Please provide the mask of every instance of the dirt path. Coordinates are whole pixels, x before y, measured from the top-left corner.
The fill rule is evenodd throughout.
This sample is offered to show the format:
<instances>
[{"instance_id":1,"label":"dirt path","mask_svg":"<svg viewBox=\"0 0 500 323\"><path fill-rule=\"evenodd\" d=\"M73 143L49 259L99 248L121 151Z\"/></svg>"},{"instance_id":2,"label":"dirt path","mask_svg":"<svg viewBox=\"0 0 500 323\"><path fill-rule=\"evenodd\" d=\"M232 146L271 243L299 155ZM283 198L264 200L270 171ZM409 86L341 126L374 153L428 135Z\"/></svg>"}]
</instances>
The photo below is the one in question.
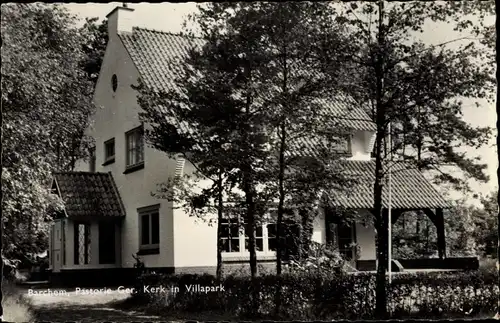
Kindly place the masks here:
<instances>
[{"instance_id":1,"label":"dirt path","mask_svg":"<svg viewBox=\"0 0 500 323\"><path fill-rule=\"evenodd\" d=\"M110 293L100 293L92 295L84 295L71 291L65 291L61 293L43 294L30 294L27 289L23 295L30 301L34 309L37 321L65 322L70 321L81 323L85 323L111 321L161 321L161 317L148 315L139 312L119 310L111 306L113 302L123 300L129 296L129 294L119 292L115 290Z\"/></svg>"}]
</instances>

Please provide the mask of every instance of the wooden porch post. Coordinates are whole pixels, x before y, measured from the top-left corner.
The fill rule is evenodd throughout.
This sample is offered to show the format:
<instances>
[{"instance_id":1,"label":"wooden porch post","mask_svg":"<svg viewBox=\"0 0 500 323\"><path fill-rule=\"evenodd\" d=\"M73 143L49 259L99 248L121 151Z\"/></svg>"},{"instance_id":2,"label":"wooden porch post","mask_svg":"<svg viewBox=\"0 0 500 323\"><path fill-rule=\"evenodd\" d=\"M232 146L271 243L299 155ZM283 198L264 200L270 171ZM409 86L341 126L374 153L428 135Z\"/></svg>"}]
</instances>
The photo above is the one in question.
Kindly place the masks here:
<instances>
[{"instance_id":1,"label":"wooden porch post","mask_svg":"<svg viewBox=\"0 0 500 323\"><path fill-rule=\"evenodd\" d=\"M442 259L446 258L446 252L445 231L443 209L441 208L437 208L436 211L436 220L435 222L437 230L437 234L438 254L440 259Z\"/></svg>"}]
</instances>

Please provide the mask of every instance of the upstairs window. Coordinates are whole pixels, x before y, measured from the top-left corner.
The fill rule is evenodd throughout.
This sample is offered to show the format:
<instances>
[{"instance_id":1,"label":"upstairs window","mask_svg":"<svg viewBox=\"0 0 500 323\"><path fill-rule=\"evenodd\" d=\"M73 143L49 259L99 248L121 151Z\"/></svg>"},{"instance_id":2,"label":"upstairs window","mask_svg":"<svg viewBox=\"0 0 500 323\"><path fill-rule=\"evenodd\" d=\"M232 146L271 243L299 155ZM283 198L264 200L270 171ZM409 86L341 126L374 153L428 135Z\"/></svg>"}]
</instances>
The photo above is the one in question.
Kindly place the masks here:
<instances>
[{"instance_id":1,"label":"upstairs window","mask_svg":"<svg viewBox=\"0 0 500 323\"><path fill-rule=\"evenodd\" d=\"M320 138L320 142L322 142L323 149L326 149L329 153L333 153L343 155L348 155L352 154L351 143L351 135L340 135L333 137L326 137Z\"/></svg>"},{"instance_id":2,"label":"upstairs window","mask_svg":"<svg viewBox=\"0 0 500 323\"><path fill-rule=\"evenodd\" d=\"M135 166L143 165L144 161L144 144L143 127L141 126L130 131L126 133L126 165L128 169Z\"/></svg>"},{"instance_id":3,"label":"upstairs window","mask_svg":"<svg viewBox=\"0 0 500 323\"><path fill-rule=\"evenodd\" d=\"M332 146L333 150L340 154L351 154L351 136L349 135L345 135L347 136L343 136L334 142L332 142Z\"/></svg>"},{"instance_id":4,"label":"upstairs window","mask_svg":"<svg viewBox=\"0 0 500 323\"><path fill-rule=\"evenodd\" d=\"M104 143L104 165L106 165L114 162L115 160L115 142L114 138L112 138Z\"/></svg>"}]
</instances>

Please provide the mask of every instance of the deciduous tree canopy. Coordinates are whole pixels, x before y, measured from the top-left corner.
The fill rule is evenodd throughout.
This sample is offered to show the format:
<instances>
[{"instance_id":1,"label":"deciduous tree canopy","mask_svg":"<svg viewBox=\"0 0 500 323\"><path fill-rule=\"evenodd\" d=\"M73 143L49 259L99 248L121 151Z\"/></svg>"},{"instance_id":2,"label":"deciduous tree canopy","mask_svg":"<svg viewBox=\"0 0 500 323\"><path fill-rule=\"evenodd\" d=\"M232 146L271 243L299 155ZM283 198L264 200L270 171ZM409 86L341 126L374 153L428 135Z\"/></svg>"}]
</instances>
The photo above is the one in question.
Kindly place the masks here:
<instances>
[{"instance_id":1,"label":"deciduous tree canopy","mask_svg":"<svg viewBox=\"0 0 500 323\"><path fill-rule=\"evenodd\" d=\"M5 245L3 255L8 258L18 259L24 255L45 250L48 242L46 223L49 207L55 202L49 191L51 172L70 170L74 167L75 161L83 155L87 141L83 135L93 109L92 101L93 85L91 80L81 67L88 61L90 52L83 52L83 46L88 40L88 34L80 32L76 27L76 18L72 16L61 6L44 4L18 4L10 3L1 6L2 55L2 113L3 117L2 156L2 209L3 213Z\"/></svg>"}]
</instances>

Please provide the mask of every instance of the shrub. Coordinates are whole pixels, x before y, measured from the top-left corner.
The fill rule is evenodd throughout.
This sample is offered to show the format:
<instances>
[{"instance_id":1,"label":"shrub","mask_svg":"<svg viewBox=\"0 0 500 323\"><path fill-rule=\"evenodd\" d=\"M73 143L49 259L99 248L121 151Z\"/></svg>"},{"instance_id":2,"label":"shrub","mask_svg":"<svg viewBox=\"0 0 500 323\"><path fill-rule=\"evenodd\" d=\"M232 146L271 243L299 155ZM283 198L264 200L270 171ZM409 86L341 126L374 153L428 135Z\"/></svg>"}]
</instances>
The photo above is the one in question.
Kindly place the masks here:
<instances>
[{"instance_id":1,"label":"shrub","mask_svg":"<svg viewBox=\"0 0 500 323\"><path fill-rule=\"evenodd\" d=\"M409 316L413 315L431 317L462 317L466 315L474 315L488 312L496 306L498 291L497 274L477 271L475 272L442 272L405 274L399 275L393 280L390 291L389 299L392 305L392 311L399 315Z\"/></svg>"},{"instance_id":2,"label":"shrub","mask_svg":"<svg viewBox=\"0 0 500 323\"><path fill-rule=\"evenodd\" d=\"M315 320L350 319L368 319L373 317L375 305L375 276L370 273L346 273L340 270L333 271L328 274L321 274L315 270L299 270L295 272L289 271L278 277L274 275L258 276L253 283L248 276L229 276L220 281L210 275L168 275L148 274L141 276L140 283L144 285L167 287L167 293L159 294L147 294L149 306L162 311L170 310L186 312L217 312L234 313L244 318L250 315L278 319ZM478 272L406 273L395 276L388 290L389 309L393 318L406 318L455 317L485 313L495 308L498 290L496 275ZM188 291L185 285L216 286L221 283L225 291L203 293ZM251 291L253 287L257 291L259 305L257 314L248 312L251 304ZM275 313L275 299L277 286L281 286L281 312ZM175 292L170 287L177 287L179 291Z\"/></svg>"},{"instance_id":3,"label":"shrub","mask_svg":"<svg viewBox=\"0 0 500 323\"><path fill-rule=\"evenodd\" d=\"M345 261L338 251L329 249L327 246L315 242L311 242L308 252L304 258L297 260L293 259L284 265L284 271L291 275L308 275L319 276L324 275L327 277L336 276L342 272L346 272L347 270Z\"/></svg>"}]
</instances>

